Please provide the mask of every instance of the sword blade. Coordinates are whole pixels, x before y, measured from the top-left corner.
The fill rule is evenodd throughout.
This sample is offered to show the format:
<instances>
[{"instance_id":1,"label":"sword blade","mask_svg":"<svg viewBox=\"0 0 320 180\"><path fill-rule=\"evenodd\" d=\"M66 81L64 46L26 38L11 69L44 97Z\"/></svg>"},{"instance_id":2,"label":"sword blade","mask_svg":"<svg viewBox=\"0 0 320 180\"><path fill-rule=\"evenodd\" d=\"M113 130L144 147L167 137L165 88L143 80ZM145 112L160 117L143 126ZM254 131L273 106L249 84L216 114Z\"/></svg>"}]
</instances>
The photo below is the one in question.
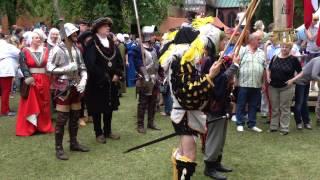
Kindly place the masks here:
<instances>
[{"instance_id":1,"label":"sword blade","mask_svg":"<svg viewBox=\"0 0 320 180\"><path fill-rule=\"evenodd\" d=\"M178 135L175 131L174 133L170 134L154 140L148 142L134 147L127 150L128 151L126 151L122 153L128 153L135 150L151 145L167 139L174 137Z\"/></svg>"},{"instance_id":2,"label":"sword blade","mask_svg":"<svg viewBox=\"0 0 320 180\"><path fill-rule=\"evenodd\" d=\"M178 135L175 131L174 133L167 135L151 141L145 143L134 147L127 150L128 151L122 152L124 153L128 153L135 150L151 145L165 140L176 136ZM227 114L224 116L218 117L207 122L207 124L213 123L215 121L229 118L229 114Z\"/></svg>"}]
</instances>

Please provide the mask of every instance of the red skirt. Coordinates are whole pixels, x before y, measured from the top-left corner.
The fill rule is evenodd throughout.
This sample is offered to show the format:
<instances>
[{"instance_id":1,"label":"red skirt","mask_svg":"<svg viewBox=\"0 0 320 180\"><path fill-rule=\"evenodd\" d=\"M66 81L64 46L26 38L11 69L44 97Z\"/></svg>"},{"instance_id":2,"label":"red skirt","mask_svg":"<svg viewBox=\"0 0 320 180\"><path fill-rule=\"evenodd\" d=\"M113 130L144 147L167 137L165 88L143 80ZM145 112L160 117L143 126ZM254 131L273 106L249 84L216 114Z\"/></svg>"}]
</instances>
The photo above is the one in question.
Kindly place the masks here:
<instances>
[{"instance_id":1,"label":"red skirt","mask_svg":"<svg viewBox=\"0 0 320 180\"><path fill-rule=\"evenodd\" d=\"M35 80L35 85L30 87L29 95L27 99L20 98L17 120L16 125L16 136L29 136L33 135L36 131L43 133L52 133L54 130L52 123L50 105L50 82L49 77L45 74L33 74L32 76Z\"/></svg>"}]
</instances>

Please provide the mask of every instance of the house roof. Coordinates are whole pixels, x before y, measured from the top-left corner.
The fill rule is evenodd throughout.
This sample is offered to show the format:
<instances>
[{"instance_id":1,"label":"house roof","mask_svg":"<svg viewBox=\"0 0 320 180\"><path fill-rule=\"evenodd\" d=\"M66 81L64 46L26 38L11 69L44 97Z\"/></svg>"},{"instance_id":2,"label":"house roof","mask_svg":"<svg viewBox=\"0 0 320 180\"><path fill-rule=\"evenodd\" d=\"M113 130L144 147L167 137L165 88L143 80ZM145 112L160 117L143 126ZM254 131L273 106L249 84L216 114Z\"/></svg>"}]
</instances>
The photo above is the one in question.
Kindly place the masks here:
<instances>
[{"instance_id":1,"label":"house roof","mask_svg":"<svg viewBox=\"0 0 320 180\"><path fill-rule=\"evenodd\" d=\"M161 24L159 29L160 33L164 33L168 31L168 30L172 28L176 28L180 27L182 23L187 21L187 19L185 18L169 17L167 17Z\"/></svg>"},{"instance_id":2,"label":"house roof","mask_svg":"<svg viewBox=\"0 0 320 180\"><path fill-rule=\"evenodd\" d=\"M214 7L219 8L235 8L239 7L239 0L216 0L216 4L215 2Z\"/></svg>"}]
</instances>

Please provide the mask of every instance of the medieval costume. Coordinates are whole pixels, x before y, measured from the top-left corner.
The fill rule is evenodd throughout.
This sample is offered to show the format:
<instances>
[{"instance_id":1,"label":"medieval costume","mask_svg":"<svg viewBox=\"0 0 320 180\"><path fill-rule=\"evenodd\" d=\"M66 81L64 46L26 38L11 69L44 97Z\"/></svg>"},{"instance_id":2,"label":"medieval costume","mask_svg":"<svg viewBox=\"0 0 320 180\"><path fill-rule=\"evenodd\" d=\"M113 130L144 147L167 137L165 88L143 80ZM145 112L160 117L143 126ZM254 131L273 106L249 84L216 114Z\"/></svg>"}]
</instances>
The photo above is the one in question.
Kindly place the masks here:
<instances>
[{"instance_id":1,"label":"medieval costume","mask_svg":"<svg viewBox=\"0 0 320 180\"><path fill-rule=\"evenodd\" d=\"M128 53L128 64L126 67L126 77L127 87L134 87L136 84L136 68L135 64L140 63L136 61L138 61L139 47L136 41L131 41L126 44L126 48Z\"/></svg>"},{"instance_id":2,"label":"medieval costume","mask_svg":"<svg viewBox=\"0 0 320 180\"><path fill-rule=\"evenodd\" d=\"M156 49L150 44L151 37L154 31L154 27L143 27L143 52L142 52L140 47L135 51L137 54L133 55L138 58L135 64L136 69L139 73L138 72L138 77L136 85L137 91L139 97L138 101L137 116L137 131L140 133L145 133L146 131L144 125L144 118L145 112L147 109L148 119L147 127L154 130L161 130L156 127L154 122L156 107L158 91L159 86L158 83L158 74L159 66L158 62ZM143 54L144 58L142 58L142 54Z\"/></svg>"},{"instance_id":3,"label":"medieval costume","mask_svg":"<svg viewBox=\"0 0 320 180\"><path fill-rule=\"evenodd\" d=\"M50 50L59 43L60 43L61 39L60 37L59 30L55 28L51 28L53 29L50 29L47 42L47 46L49 49Z\"/></svg>"},{"instance_id":4,"label":"medieval costume","mask_svg":"<svg viewBox=\"0 0 320 180\"><path fill-rule=\"evenodd\" d=\"M54 76L52 84L56 92L55 96L56 108L58 116L56 122L55 139L56 157L61 160L67 160L68 156L64 152L62 144L63 143L64 129L65 125L69 120L69 123L70 149L72 151L89 152L88 148L78 143L77 139L78 127L78 123L80 115L81 105L80 101L81 95L84 92L87 80L87 74L85 65L82 58L80 50L76 47L77 31L79 30L72 23L65 23L64 28L66 33L66 37L63 37L65 42L62 42L53 48L50 52L49 58L47 66L47 70L53 74Z\"/></svg>"},{"instance_id":5,"label":"medieval costume","mask_svg":"<svg viewBox=\"0 0 320 180\"><path fill-rule=\"evenodd\" d=\"M173 32L167 36L171 40L162 48L161 53L160 64L168 75L170 87L173 99L173 108L171 115L172 122L175 130L181 137L181 143L179 149L174 150L172 157L174 173L174 179L181 179L190 180L195 170L196 165L195 158L196 157L194 136L197 136L198 132L202 133L206 133L206 116L202 111L209 97L209 92L214 86L213 81L212 81L218 71L213 68L209 74L200 74L198 65L204 53L205 47L210 44L213 48L214 54L220 40L221 31L210 23L215 20L211 17L197 19L192 23L192 27L182 27L179 31ZM188 144L192 144L192 146L187 147L186 143Z\"/></svg>"},{"instance_id":6,"label":"medieval costume","mask_svg":"<svg viewBox=\"0 0 320 180\"><path fill-rule=\"evenodd\" d=\"M122 59L120 53L113 40L111 34L103 33L104 37L100 34L100 28L104 26L111 28L112 22L111 18L100 18L93 22L92 32L94 33L93 38L89 41L84 54L84 58L88 71L89 76L88 83L86 87L85 100L87 105L88 111L93 117L94 129L97 142L102 143L106 143L106 138L119 139L121 136L112 133L111 129L112 114L114 110L117 110L120 104L118 94L119 85L118 84L123 72ZM104 126L102 130L101 126L101 114L103 114L103 120Z\"/></svg>"},{"instance_id":7,"label":"medieval costume","mask_svg":"<svg viewBox=\"0 0 320 180\"><path fill-rule=\"evenodd\" d=\"M227 131L227 127L228 119L213 120L224 115L231 112L231 105L230 107L231 99L231 93L233 89L233 80L234 76L238 70L239 64L235 63L231 64L231 62L226 60L230 58L225 57L225 62L222 67L220 72L215 78L213 83L217 85L209 92L210 96L208 104L205 110L207 117L207 121L214 121L207 125L207 130L205 144L204 152L205 172L204 170L205 175L219 180L228 179L223 175L218 172L231 172L232 170L221 165L223 149L225 143ZM204 74L209 72L208 66L209 67L213 64L215 59L212 57L206 62L204 66Z\"/></svg>"},{"instance_id":8,"label":"medieval costume","mask_svg":"<svg viewBox=\"0 0 320 180\"><path fill-rule=\"evenodd\" d=\"M124 39L125 41L123 34L117 34L118 45L117 45L121 55L123 63L123 78L121 80L120 86L121 84L121 86L119 94L121 98L122 93L126 93L127 89L126 91L127 86L126 83L126 69L128 62L127 63L128 54L127 49L124 43Z\"/></svg>"},{"instance_id":9,"label":"medieval costume","mask_svg":"<svg viewBox=\"0 0 320 180\"><path fill-rule=\"evenodd\" d=\"M31 46L34 48L29 47L25 47L22 51L20 55L20 65L24 78L22 79L29 87L29 91L27 97L21 97L19 105L16 128L16 136L30 136L37 132L48 133L53 132L52 122L51 122L50 99L50 81L45 69L47 63L48 57L48 49L41 46ZM32 33L31 38L40 37L36 34Z\"/></svg>"},{"instance_id":10,"label":"medieval costume","mask_svg":"<svg viewBox=\"0 0 320 180\"><path fill-rule=\"evenodd\" d=\"M79 34L77 42L77 46L80 50L82 54L83 55L87 46L88 46L89 41L92 39L93 33L90 31L86 31ZM84 97L82 97L81 100L81 112L80 117L79 124L81 127L86 126L88 122L92 123L93 121L91 116L89 112L88 114L88 118L86 115L85 117L85 109L86 109Z\"/></svg>"}]
</instances>

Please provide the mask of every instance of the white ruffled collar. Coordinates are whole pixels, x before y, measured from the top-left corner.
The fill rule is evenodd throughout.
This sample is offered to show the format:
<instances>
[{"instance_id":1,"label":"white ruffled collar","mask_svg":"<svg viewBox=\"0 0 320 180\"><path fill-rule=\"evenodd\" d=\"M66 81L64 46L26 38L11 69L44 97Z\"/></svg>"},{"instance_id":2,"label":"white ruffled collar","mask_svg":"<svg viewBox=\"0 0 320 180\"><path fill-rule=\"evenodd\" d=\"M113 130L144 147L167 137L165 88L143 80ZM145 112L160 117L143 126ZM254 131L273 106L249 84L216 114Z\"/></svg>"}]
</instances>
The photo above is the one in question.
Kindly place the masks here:
<instances>
[{"instance_id":1,"label":"white ruffled collar","mask_svg":"<svg viewBox=\"0 0 320 180\"><path fill-rule=\"evenodd\" d=\"M99 39L101 43L105 48L109 48L110 44L108 38L107 37L103 38L104 37L99 36L99 34L96 34Z\"/></svg>"}]
</instances>

